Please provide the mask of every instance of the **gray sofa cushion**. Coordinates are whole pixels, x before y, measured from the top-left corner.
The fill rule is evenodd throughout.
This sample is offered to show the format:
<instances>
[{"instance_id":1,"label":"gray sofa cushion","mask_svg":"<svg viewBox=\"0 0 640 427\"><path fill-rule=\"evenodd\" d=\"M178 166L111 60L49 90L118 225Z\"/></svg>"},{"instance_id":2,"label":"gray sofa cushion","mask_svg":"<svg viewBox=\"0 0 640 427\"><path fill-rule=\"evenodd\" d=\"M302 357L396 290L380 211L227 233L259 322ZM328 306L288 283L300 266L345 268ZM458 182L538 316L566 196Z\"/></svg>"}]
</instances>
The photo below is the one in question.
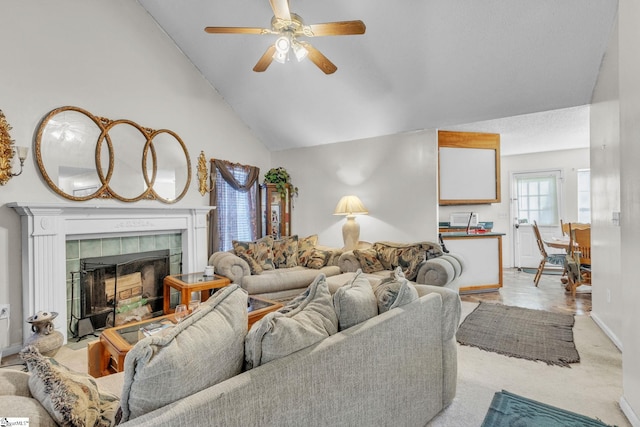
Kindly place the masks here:
<instances>
[{"instance_id":1,"label":"gray sofa cushion","mask_svg":"<svg viewBox=\"0 0 640 427\"><path fill-rule=\"evenodd\" d=\"M279 311L270 313L254 324L246 336L245 345L245 356L247 369L251 369L275 359L281 358L313 344L337 332L338 322L333 306L332 300L324 274L319 274L303 294Z\"/></svg>"},{"instance_id":2,"label":"gray sofa cushion","mask_svg":"<svg viewBox=\"0 0 640 427\"><path fill-rule=\"evenodd\" d=\"M327 266L323 267L319 270L299 266L296 267L266 271L259 275L251 275L242 277L242 287L251 295L257 295L278 292L287 290L296 289L301 292L321 273L327 276L332 276L340 274L340 268L337 266Z\"/></svg>"},{"instance_id":3,"label":"gray sofa cushion","mask_svg":"<svg viewBox=\"0 0 640 427\"><path fill-rule=\"evenodd\" d=\"M339 325L339 330L343 330L367 320L377 315L378 311L377 301L370 283L362 274L362 270L358 270L353 278L343 286L337 289L333 296L333 302Z\"/></svg>"},{"instance_id":4,"label":"gray sofa cushion","mask_svg":"<svg viewBox=\"0 0 640 427\"><path fill-rule=\"evenodd\" d=\"M419 298L418 294L414 286L407 280L402 272L401 267L397 267L395 271L391 273L390 277L383 279L379 285L375 288L374 292L377 300L379 314L397 307L405 305Z\"/></svg>"},{"instance_id":5,"label":"gray sofa cushion","mask_svg":"<svg viewBox=\"0 0 640 427\"><path fill-rule=\"evenodd\" d=\"M235 283L216 292L213 297L201 304L199 309L173 328L169 328L165 332L142 339L128 352L125 361L125 374L121 402L123 422L167 405L234 376L242 370L244 350L244 339L246 335L248 322L247 305L247 294Z\"/></svg>"}]
</instances>

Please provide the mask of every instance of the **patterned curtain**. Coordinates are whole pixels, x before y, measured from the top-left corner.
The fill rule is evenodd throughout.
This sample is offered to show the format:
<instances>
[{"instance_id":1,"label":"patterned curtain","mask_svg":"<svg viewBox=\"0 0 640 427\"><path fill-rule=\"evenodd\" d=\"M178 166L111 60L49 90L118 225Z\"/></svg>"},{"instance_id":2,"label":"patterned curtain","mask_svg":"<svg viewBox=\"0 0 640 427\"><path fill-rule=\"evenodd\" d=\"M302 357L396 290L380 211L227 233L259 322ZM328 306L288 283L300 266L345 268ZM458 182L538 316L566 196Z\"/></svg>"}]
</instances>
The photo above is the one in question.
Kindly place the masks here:
<instances>
[{"instance_id":1,"label":"patterned curtain","mask_svg":"<svg viewBox=\"0 0 640 427\"><path fill-rule=\"evenodd\" d=\"M258 176L260 171L258 167L233 163L223 160L211 159L210 179L214 184L214 189L210 194L210 205L216 207L209 216L209 241L208 248L209 256L215 251L225 251L231 249L231 240L254 240L261 236L261 229Z\"/></svg>"}]
</instances>

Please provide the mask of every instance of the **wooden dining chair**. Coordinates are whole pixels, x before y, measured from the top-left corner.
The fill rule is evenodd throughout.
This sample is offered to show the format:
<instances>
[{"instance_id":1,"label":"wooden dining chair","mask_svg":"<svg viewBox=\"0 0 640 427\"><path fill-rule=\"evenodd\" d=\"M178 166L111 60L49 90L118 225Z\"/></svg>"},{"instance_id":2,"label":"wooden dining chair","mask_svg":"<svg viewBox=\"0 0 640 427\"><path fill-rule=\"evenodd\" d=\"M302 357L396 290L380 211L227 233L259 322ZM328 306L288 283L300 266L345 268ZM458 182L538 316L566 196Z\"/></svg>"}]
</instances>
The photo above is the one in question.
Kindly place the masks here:
<instances>
[{"instance_id":1,"label":"wooden dining chair","mask_svg":"<svg viewBox=\"0 0 640 427\"><path fill-rule=\"evenodd\" d=\"M569 231L570 241L570 252L567 256L567 262L565 266L568 272L568 283L567 287L571 292L572 296L575 296L577 287L584 285L591 285L591 247L590 228L579 227L574 230L574 226L571 222Z\"/></svg>"},{"instance_id":2,"label":"wooden dining chair","mask_svg":"<svg viewBox=\"0 0 640 427\"><path fill-rule=\"evenodd\" d=\"M571 230L584 229L590 229L590 224L588 223L565 223L562 219L560 220L562 235L565 236L569 237L570 233L570 228Z\"/></svg>"},{"instance_id":3,"label":"wooden dining chair","mask_svg":"<svg viewBox=\"0 0 640 427\"><path fill-rule=\"evenodd\" d=\"M542 257L534 278L534 282L537 288L540 279L544 271L546 264L549 264L559 266L564 266L565 260L564 254L548 254L538 226L536 221L533 222L533 227L536 238L537 244Z\"/></svg>"}]
</instances>

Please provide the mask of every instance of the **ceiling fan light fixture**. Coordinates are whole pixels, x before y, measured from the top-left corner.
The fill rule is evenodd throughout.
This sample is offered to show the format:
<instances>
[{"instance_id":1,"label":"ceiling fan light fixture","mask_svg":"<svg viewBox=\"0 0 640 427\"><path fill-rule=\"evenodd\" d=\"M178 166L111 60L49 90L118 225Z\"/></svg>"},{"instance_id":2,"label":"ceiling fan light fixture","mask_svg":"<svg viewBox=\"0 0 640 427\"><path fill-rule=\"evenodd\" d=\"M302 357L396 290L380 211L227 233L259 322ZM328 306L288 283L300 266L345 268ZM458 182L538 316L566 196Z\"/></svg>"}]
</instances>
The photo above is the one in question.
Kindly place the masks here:
<instances>
[{"instance_id":1,"label":"ceiling fan light fixture","mask_svg":"<svg viewBox=\"0 0 640 427\"><path fill-rule=\"evenodd\" d=\"M302 45L294 40L292 47L296 58L298 62L300 62L306 58L308 54L308 50Z\"/></svg>"},{"instance_id":2,"label":"ceiling fan light fixture","mask_svg":"<svg viewBox=\"0 0 640 427\"><path fill-rule=\"evenodd\" d=\"M281 52L276 49L272 57L275 61L280 63L283 64L286 62L287 58L287 53L285 52Z\"/></svg>"},{"instance_id":3,"label":"ceiling fan light fixture","mask_svg":"<svg viewBox=\"0 0 640 427\"><path fill-rule=\"evenodd\" d=\"M276 40L275 45L277 53L281 53L285 55L286 55L291 47L291 41L289 37L282 35L284 36L281 36Z\"/></svg>"}]
</instances>

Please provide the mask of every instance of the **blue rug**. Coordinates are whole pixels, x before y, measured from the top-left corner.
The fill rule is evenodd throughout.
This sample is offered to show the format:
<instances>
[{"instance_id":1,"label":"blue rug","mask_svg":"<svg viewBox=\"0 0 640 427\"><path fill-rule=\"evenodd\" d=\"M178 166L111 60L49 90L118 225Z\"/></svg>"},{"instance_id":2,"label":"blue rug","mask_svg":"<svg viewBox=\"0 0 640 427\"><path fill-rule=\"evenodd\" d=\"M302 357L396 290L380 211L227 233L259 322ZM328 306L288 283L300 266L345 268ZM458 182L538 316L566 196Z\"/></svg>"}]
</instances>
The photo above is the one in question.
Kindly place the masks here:
<instances>
[{"instance_id":1,"label":"blue rug","mask_svg":"<svg viewBox=\"0 0 640 427\"><path fill-rule=\"evenodd\" d=\"M610 427L601 421L532 400L504 391L495 393L494 397L481 427L504 427L508 426L525 427Z\"/></svg>"}]
</instances>

